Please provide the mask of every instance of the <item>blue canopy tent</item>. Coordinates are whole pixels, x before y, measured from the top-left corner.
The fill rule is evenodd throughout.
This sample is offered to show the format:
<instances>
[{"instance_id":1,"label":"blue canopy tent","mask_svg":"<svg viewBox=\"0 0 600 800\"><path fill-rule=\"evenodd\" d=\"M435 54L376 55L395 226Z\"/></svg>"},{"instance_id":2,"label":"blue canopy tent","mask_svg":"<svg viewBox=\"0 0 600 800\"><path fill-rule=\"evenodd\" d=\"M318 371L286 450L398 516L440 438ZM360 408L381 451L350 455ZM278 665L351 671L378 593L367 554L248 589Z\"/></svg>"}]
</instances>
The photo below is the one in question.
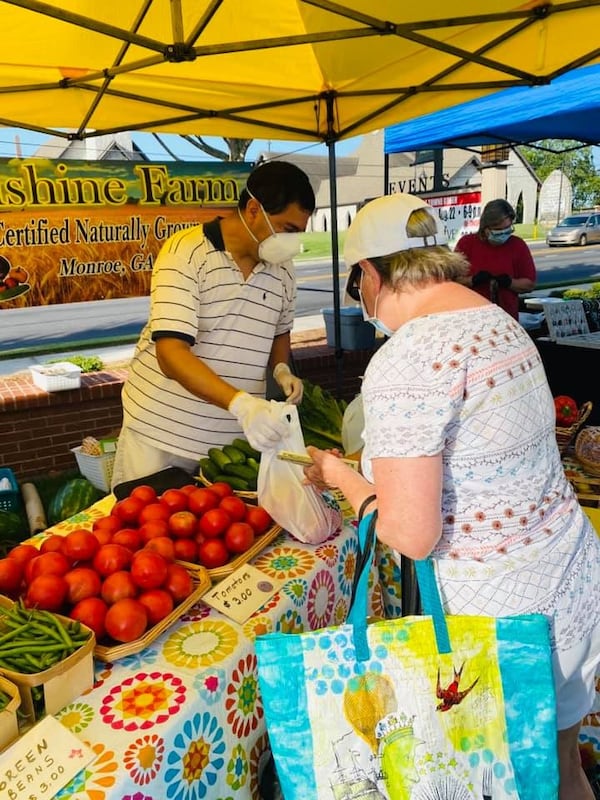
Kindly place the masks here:
<instances>
[{"instance_id":1,"label":"blue canopy tent","mask_svg":"<svg viewBox=\"0 0 600 800\"><path fill-rule=\"evenodd\" d=\"M468 148L472 146L490 144L524 144L545 139L572 139L588 146L600 142L600 65L571 70L544 86L511 88L386 128L383 148L386 154L401 152L448 148Z\"/></svg>"}]
</instances>

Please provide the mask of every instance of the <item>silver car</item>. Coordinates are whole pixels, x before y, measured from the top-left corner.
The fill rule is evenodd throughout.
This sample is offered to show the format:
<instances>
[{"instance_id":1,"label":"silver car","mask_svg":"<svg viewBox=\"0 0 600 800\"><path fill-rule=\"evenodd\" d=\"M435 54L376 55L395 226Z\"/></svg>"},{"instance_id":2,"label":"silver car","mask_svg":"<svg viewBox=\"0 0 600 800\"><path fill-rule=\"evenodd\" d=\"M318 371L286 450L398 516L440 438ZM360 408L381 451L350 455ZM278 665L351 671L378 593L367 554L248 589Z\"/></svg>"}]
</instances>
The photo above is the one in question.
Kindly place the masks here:
<instances>
[{"instance_id":1,"label":"silver car","mask_svg":"<svg viewBox=\"0 0 600 800\"><path fill-rule=\"evenodd\" d=\"M578 245L583 246L589 243L600 242L600 213L594 213L585 212L569 215L562 220L552 229L546 234L546 244L550 247L562 245Z\"/></svg>"}]
</instances>

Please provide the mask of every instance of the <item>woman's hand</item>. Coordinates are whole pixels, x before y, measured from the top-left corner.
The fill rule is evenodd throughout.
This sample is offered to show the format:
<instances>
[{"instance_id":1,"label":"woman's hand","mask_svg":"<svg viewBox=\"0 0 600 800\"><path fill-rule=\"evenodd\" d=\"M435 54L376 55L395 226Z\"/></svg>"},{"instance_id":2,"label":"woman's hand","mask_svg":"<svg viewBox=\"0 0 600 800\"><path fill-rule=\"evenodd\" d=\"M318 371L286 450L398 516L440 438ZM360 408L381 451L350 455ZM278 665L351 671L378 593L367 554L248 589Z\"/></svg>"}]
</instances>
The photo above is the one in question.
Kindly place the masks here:
<instances>
[{"instance_id":1,"label":"woman's hand","mask_svg":"<svg viewBox=\"0 0 600 800\"><path fill-rule=\"evenodd\" d=\"M304 468L304 474L307 481L320 489L333 488L338 488L340 480L342 480L346 471L353 472L353 469L342 461L342 453L338 449L322 450L312 446L308 446L307 451L313 462L311 465Z\"/></svg>"}]
</instances>

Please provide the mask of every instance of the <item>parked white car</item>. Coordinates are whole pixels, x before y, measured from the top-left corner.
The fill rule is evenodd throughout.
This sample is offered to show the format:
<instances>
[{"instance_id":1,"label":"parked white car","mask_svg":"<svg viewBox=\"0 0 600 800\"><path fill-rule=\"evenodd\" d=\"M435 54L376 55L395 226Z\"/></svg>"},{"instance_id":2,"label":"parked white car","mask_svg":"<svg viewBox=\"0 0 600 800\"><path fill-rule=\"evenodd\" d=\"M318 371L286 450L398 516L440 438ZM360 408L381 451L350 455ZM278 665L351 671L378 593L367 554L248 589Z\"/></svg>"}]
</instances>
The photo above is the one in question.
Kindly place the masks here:
<instances>
[{"instance_id":1,"label":"parked white car","mask_svg":"<svg viewBox=\"0 0 600 800\"><path fill-rule=\"evenodd\" d=\"M567 216L562 220L552 229L546 234L546 244L551 247L562 245L576 245L583 246L589 243L593 243L600 242L600 213L594 213L584 212Z\"/></svg>"}]
</instances>

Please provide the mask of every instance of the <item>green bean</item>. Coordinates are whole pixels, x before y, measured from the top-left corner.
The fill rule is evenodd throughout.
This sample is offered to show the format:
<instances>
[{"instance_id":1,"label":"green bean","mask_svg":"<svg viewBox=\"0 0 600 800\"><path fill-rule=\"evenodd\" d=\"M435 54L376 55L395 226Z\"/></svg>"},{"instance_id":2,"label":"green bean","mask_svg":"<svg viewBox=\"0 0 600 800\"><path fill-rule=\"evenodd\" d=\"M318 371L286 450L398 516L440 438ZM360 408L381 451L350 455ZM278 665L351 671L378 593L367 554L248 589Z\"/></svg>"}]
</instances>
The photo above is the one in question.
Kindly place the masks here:
<instances>
[{"instance_id":1,"label":"green bean","mask_svg":"<svg viewBox=\"0 0 600 800\"><path fill-rule=\"evenodd\" d=\"M0 645L7 641L16 637L23 632L28 629L29 625L27 622L13 629L4 635L0 636Z\"/></svg>"}]
</instances>

